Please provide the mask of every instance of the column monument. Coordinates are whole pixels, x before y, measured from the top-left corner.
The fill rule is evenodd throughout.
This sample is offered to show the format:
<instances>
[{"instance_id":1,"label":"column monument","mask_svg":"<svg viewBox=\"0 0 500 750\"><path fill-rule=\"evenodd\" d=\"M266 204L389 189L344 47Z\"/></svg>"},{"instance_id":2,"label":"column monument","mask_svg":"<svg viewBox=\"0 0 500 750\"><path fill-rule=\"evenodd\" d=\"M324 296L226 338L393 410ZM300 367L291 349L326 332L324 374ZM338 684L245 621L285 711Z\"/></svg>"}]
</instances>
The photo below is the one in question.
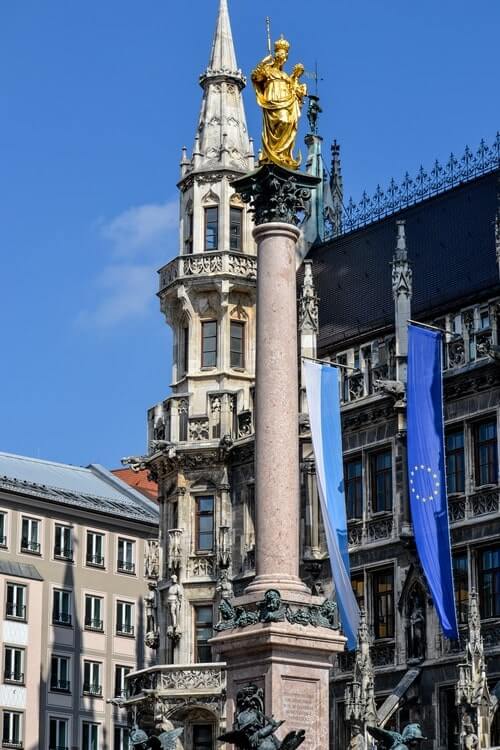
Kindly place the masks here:
<instances>
[{"instance_id":1,"label":"column monument","mask_svg":"<svg viewBox=\"0 0 500 750\"><path fill-rule=\"evenodd\" d=\"M210 641L214 651L227 664L228 725L249 685L254 685L262 697L265 715L284 720L283 728L275 727L276 748L280 738L292 731L305 730L304 749L319 750L328 747L329 700L329 672L332 656L344 648L345 639L340 631L335 603L312 595L299 577L299 518L298 385L296 287L296 244L300 234L296 224L320 178L299 172L300 157L293 154L301 107L307 89L299 80L305 68L297 64L290 76L283 70L290 44L282 38L275 43L275 52L262 60L251 74L257 100L263 111L262 150L258 169L234 181L233 186L253 212L255 221L254 235L258 247L257 312L256 424L255 468L256 476L256 577L239 598L221 601L218 634Z\"/></svg>"}]
</instances>

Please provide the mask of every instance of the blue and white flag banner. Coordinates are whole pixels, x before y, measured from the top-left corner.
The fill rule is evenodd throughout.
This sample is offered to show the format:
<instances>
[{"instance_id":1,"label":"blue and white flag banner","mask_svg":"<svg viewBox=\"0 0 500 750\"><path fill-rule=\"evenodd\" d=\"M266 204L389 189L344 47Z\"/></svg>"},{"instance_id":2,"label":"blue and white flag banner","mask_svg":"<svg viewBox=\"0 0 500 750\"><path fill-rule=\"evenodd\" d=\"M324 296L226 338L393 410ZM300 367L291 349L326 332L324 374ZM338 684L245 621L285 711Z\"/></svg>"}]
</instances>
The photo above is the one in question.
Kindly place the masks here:
<instances>
[{"instance_id":1,"label":"blue and white flag banner","mask_svg":"<svg viewBox=\"0 0 500 750\"><path fill-rule=\"evenodd\" d=\"M347 524L344 489L339 381L337 368L304 359L303 365L316 470L317 483L326 535L327 543L340 618L347 641L348 648L352 650L356 647L357 635L359 624L359 610L350 580L348 546Z\"/></svg>"},{"instance_id":2,"label":"blue and white flag banner","mask_svg":"<svg viewBox=\"0 0 500 750\"><path fill-rule=\"evenodd\" d=\"M448 638L458 640L458 631L455 604L448 511L445 465L442 374L441 332L409 324L408 347L407 418L408 452L408 475L411 512L417 550L444 634Z\"/></svg>"}]
</instances>

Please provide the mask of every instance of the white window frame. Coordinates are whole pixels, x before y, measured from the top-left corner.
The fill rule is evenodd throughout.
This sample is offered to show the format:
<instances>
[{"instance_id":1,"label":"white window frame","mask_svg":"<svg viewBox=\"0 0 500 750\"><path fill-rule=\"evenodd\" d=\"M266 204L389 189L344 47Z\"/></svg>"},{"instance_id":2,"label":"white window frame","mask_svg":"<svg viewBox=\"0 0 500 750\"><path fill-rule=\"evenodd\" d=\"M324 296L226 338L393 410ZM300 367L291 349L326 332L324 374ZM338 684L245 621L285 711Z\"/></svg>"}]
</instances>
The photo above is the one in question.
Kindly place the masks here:
<instances>
[{"instance_id":1,"label":"white window frame","mask_svg":"<svg viewBox=\"0 0 500 750\"><path fill-rule=\"evenodd\" d=\"M73 548L72 527L61 523L56 523L54 527L54 546L53 551L54 555L54 559L61 559L65 561L73 561Z\"/></svg>"},{"instance_id":2,"label":"white window frame","mask_svg":"<svg viewBox=\"0 0 500 750\"><path fill-rule=\"evenodd\" d=\"M2 519L2 527L0 530L0 548L8 548L8 530L9 526L8 521L8 511L6 510L0 509L0 519Z\"/></svg>"},{"instance_id":3,"label":"white window frame","mask_svg":"<svg viewBox=\"0 0 500 750\"><path fill-rule=\"evenodd\" d=\"M124 726L114 725L113 744L113 750L131 750L132 745L130 741L129 734L130 731L128 727ZM119 732L120 736L120 741L117 747L116 740L116 732Z\"/></svg>"},{"instance_id":4,"label":"white window frame","mask_svg":"<svg viewBox=\"0 0 500 750\"><path fill-rule=\"evenodd\" d=\"M135 636L135 608L133 602L121 600L116 600L116 627L115 631L117 635ZM128 612L129 617L124 617L125 612Z\"/></svg>"},{"instance_id":5,"label":"white window frame","mask_svg":"<svg viewBox=\"0 0 500 750\"><path fill-rule=\"evenodd\" d=\"M41 555L41 519L23 515L21 518L21 540L20 549L22 553L35 554ZM27 522L28 530L28 535L25 537L23 533L25 522ZM36 544L37 548L33 549L29 547ZM26 545L23 545L23 540L26 540ZM34 534L34 529L37 532Z\"/></svg>"},{"instance_id":6,"label":"white window frame","mask_svg":"<svg viewBox=\"0 0 500 750\"><path fill-rule=\"evenodd\" d=\"M59 654L52 654L51 658L49 682L49 689L58 692L62 692L69 693L71 690L71 657ZM57 664L55 677L56 686L53 685L53 661L57 659ZM66 665L66 679L63 679L62 675L63 671L61 668L63 661ZM58 686L63 682L67 682L67 688Z\"/></svg>"},{"instance_id":7,"label":"white window frame","mask_svg":"<svg viewBox=\"0 0 500 750\"><path fill-rule=\"evenodd\" d=\"M49 750L68 750L70 734L69 729L69 719L56 716L49 716ZM51 732L51 726L52 722L56 722L56 743L53 747L50 742ZM64 726L65 742L61 744L61 726Z\"/></svg>"},{"instance_id":8,"label":"white window frame","mask_svg":"<svg viewBox=\"0 0 500 750\"><path fill-rule=\"evenodd\" d=\"M123 697L125 690L125 679L126 675L133 671L134 667L125 665L115 665L114 685L113 688L115 695L114 697ZM119 682L119 694L117 694L117 682ZM120 676L119 680L117 680L117 674L121 675Z\"/></svg>"},{"instance_id":9,"label":"white window frame","mask_svg":"<svg viewBox=\"0 0 500 750\"><path fill-rule=\"evenodd\" d=\"M102 674L103 676L102 662L86 659L83 663L83 690L84 694L91 694L99 697L103 695ZM94 692L93 688L99 688L101 692ZM86 676L87 670L89 675L89 681L86 680ZM88 689L85 690L86 685Z\"/></svg>"},{"instance_id":10,"label":"white window frame","mask_svg":"<svg viewBox=\"0 0 500 750\"><path fill-rule=\"evenodd\" d=\"M10 645L5 645L4 650L4 658L3 665L4 669L3 676L3 681L5 682L19 684L25 684L25 649L22 647ZM15 670L16 654L19 654L19 670L17 673ZM9 660L10 662L10 667L9 676L7 676L7 664L8 660L7 653L10 652ZM19 679L15 679L16 675L19 675Z\"/></svg>"},{"instance_id":11,"label":"white window frame","mask_svg":"<svg viewBox=\"0 0 500 750\"><path fill-rule=\"evenodd\" d=\"M91 593L84 593L84 625L85 629L92 630L98 632L104 632L104 597L100 595ZM91 600L90 608L91 612L90 623L87 619L87 599ZM102 623L100 627L96 626L98 622ZM96 616L96 610L98 610L98 616Z\"/></svg>"},{"instance_id":12,"label":"white window frame","mask_svg":"<svg viewBox=\"0 0 500 750\"><path fill-rule=\"evenodd\" d=\"M6 585L6 616L10 619L15 619L23 621L27 621L27 586L19 583L10 581ZM16 614L8 613L7 608L8 600L7 595L8 589L11 585L14 589L14 595L12 603L16 609L20 606L24 609L24 614L20 616ZM19 592L21 592L21 596L19 597Z\"/></svg>"},{"instance_id":13,"label":"white window frame","mask_svg":"<svg viewBox=\"0 0 500 750\"><path fill-rule=\"evenodd\" d=\"M91 529L87 529L85 540L85 555L86 565L92 567L105 568L105 547L106 541L105 534ZM89 545L89 537L92 537L91 546L91 551L90 558L101 558L103 563L89 561L89 555L88 551ZM96 539L101 538L101 554L97 555L97 548Z\"/></svg>"},{"instance_id":14,"label":"white window frame","mask_svg":"<svg viewBox=\"0 0 500 750\"><path fill-rule=\"evenodd\" d=\"M2 744L4 747L6 742L11 747L23 747L23 712L8 709L4 709L2 717ZM5 738L3 735L3 731L5 723L5 717L9 715L9 737ZM18 717L18 736L17 738L13 736L14 717Z\"/></svg>"},{"instance_id":15,"label":"white window frame","mask_svg":"<svg viewBox=\"0 0 500 750\"><path fill-rule=\"evenodd\" d=\"M135 575L136 570L135 559L135 547L136 545L135 540L123 537L118 537L117 546L117 571L121 573L125 573L129 575ZM123 551L120 558L120 547Z\"/></svg>"},{"instance_id":16,"label":"white window frame","mask_svg":"<svg viewBox=\"0 0 500 750\"><path fill-rule=\"evenodd\" d=\"M66 589L59 589L53 588L53 613L52 622L56 625L72 626L72 592ZM67 607L62 606L62 604L66 599ZM56 620L56 611L59 617Z\"/></svg>"},{"instance_id":17,"label":"white window frame","mask_svg":"<svg viewBox=\"0 0 500 750\"><path fill-rule=\"evenodd\" d=\"M82 721L81 738L81 746L82 750L95 750L93 747L90 731L95 729L96 735L96 739L95 748L99 750L100 746L100 724L95 722L87 721ZM89 727L89 732L88 743L85 747L84 742L84 729L85 725Z\"/></svg>"}]
</instances>

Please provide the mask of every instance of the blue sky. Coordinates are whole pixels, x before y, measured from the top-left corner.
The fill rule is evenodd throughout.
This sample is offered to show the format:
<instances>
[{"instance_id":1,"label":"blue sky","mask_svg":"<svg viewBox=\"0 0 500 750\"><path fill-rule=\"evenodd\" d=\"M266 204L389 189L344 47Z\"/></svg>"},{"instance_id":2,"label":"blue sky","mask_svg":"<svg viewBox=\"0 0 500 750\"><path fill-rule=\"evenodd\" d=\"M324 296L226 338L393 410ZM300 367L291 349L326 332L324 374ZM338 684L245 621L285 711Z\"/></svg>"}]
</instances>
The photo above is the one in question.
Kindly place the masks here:
<instances>
[{"instance_id":1,"label":"blue sky","mask_svg":"<svg viewBox=\"0 0 500 750\"><path fill-rule=\"evenodd\" d=\"M4 0L0 7L0 211L2 357L0 371L0 449L77 464L99 462L114 468L122 456L144 452L146 440L146 408L168 394L172 342L156 300L156 269L176 255L176 185L181 146L192 146L201 94L197 79L207 63L218 0L194 0L182 3L166 0ZM500 4L494 0L318 0L229 0L239 66L247 73L265 51L265 15L271 15L273 37L283 32L292 42L290 62L301 60L311 70L318 61L323 111L321 128L327 150L333 137L341 143L345 193L359 199L362 191L431 163L484 138L491 142L500 124L498 97L498 36ZM244 94L249 127L257 141L261 119L249 88Z\"/></svg>"}]
</instances>

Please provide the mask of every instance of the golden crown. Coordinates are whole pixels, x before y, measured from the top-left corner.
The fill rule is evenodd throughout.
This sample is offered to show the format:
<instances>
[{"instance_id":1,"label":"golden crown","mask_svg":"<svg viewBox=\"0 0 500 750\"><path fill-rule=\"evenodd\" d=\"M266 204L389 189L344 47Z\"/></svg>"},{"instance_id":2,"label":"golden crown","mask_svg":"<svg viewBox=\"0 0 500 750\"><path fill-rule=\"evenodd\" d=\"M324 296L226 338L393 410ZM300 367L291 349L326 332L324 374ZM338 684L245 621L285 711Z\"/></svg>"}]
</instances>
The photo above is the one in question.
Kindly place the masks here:
<instances>
[{"instance_id":1,"label":"golden crown","mask_svg":"<svg viewBox=\"0 0 500 750\"><path fill-rule=\"evenodd\" d=\"M281 34L281 38L276 41L274 47L275 45L275 51L282 49L288 52L290 45L290 44Z\"/></svg>"}]
</instances>

